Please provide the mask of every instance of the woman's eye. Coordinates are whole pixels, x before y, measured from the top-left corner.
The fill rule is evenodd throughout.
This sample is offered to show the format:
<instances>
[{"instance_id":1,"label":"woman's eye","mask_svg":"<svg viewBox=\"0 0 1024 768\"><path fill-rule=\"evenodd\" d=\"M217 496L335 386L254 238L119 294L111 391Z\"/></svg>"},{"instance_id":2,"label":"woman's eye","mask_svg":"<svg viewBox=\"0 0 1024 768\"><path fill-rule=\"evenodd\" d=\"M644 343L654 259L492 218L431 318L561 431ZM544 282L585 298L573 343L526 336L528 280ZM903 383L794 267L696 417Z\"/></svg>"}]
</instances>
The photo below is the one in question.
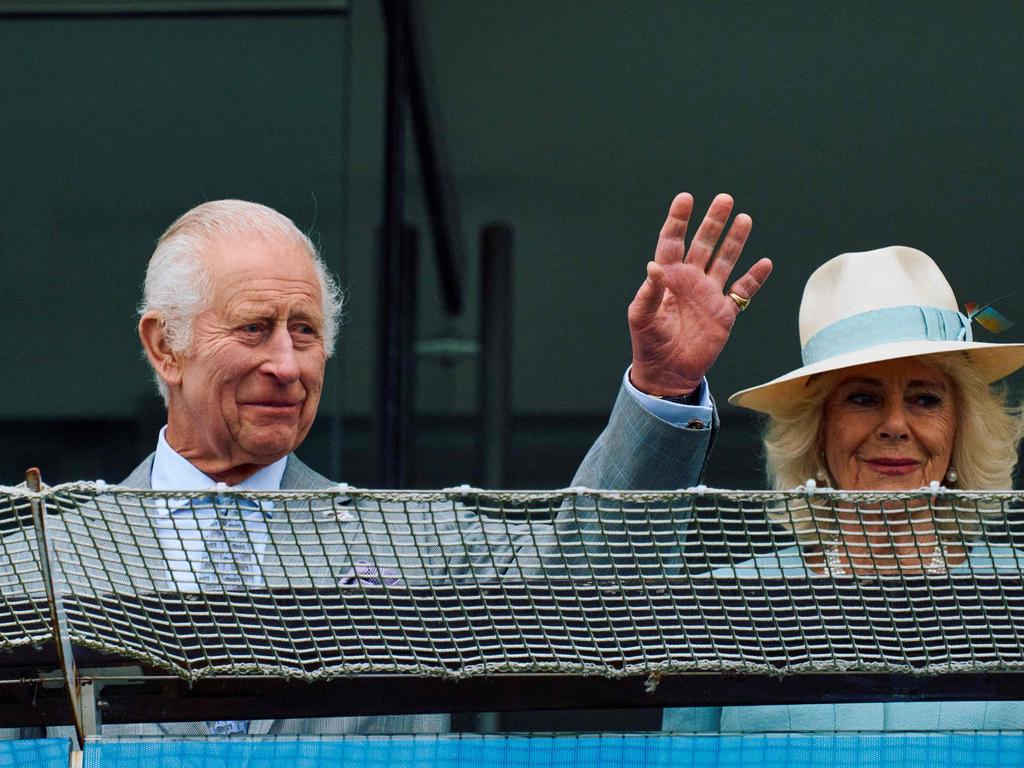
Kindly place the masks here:
<instances>
[{"instance_id":1,"label":"woman's eye","mask_svg":"<svg viewBox=\"0 0 1024 768\"><path fill-rule=\"evenodd\" d=\"M913 403L921 407L932 408L941 404L942 400L939 396L928 393L915 395L913 398Z\"/></svg>"},{"instance_id":2,"label":"woman's eye","mask_svg":"<svg viewBox=\"0 0 1024 768\"><path fill-rule=\"evenodd\" d=\"M848 396L847 400L855 405L868 406L875 404L876 400L875 396L869 393L859 392L854 392Z\"/></svg>"}]
</instances>

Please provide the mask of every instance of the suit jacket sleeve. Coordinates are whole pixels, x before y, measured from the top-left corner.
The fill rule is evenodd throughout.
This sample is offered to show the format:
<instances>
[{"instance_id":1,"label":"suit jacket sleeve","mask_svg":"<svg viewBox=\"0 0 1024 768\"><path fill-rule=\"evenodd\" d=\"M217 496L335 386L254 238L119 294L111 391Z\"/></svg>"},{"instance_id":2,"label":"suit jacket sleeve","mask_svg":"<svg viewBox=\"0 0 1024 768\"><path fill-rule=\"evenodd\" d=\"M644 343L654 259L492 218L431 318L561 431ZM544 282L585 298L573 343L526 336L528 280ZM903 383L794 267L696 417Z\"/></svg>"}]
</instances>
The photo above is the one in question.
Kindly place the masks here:
<instances>
[{"instance_id":1,"label":"suit jacket sleeve","mask_svg":"<svg viewBox=\"0 0 1024 768\"><path fill-rule=\"evenodd\" d=\"M699 483L718 427L717 409L713 411L712 423L683 427L674 426L650 414L624 387L621 387L607 426L586 455L573 480L573 485L601 489L632 490L668 490L691 487Z\"/></svg>"},{"instance_id":2,"label":"suit jacket sleeve","mask_svg":"<svg viewBox=\"0 0 1024 768\"><path fill-rule=\"evenodd\" d=\"M571 495L560 509L552 527L542 532L535 526L529 539L518 548L516 562L511 572L526 575L605 577L616 578L644 573L663 576L680 570L688 513L662 506L624 504L586 494ZM620 391L607 426L586 455L572 482L574 486L614 490L668 490L694 486L700 481L717 427L717 412L713 412L712 424L677 427L654 417L623 387Z\"/></svg>"}]
</instances>

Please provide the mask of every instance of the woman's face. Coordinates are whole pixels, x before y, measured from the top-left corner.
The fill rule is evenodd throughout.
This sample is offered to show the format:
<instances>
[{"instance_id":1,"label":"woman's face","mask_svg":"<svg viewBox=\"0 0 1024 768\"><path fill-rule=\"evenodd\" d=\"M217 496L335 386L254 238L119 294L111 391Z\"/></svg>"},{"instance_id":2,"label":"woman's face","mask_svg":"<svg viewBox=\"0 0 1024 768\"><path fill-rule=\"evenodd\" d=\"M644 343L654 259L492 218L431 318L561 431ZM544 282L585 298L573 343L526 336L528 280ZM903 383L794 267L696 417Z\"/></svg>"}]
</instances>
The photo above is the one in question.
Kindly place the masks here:
<instances>
[{"instance_id":1,"label":"woman's face","mask_svg":"<svg viewBox=\"0 0 1024 768\"><path fill-rule=\"evenodd\" d=\"M822 441L827 468L836 487L845 490L906 490L927 486L932 480L942 482L950 463L957 423L955 395L952 380L944 373L917 358L905 358L841 370L837 385L825 400Z\"/></svg>"}]
</instances>

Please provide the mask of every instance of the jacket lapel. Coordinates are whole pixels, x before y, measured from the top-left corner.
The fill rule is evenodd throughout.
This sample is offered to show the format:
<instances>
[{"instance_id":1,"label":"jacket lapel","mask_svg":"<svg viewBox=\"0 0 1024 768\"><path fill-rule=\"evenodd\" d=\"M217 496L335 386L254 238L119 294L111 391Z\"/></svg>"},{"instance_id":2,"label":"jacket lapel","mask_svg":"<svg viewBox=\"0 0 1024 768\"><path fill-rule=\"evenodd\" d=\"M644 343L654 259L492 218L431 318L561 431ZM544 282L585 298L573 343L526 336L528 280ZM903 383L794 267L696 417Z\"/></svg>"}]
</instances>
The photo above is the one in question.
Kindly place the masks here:
<instances>
[{"instance_id":1,"label":"jacket lapel","mask_svg":"<svg viewBox=\"0 0 1024 768\"><path fill-rule=\"evenodd\" d=\"M120 484L125 487L134 489L147 490L151 490L151 474L152 466L155 454L151 453L148 457L141 462Z\"/></svg>"},{"instance_id":2,"label":"jacket lapel","mask_svg":"<svg viewBox=\"0 0 1024 768\"><path fill-rule=\"evenodd\" d=\"M305 464L294 454L289 454L287 461L285 471L282 477L281 490L317 490L333 488L337 487L337 483L331 481L327 478L313 470Z\"/></svg>"}]
</instances>

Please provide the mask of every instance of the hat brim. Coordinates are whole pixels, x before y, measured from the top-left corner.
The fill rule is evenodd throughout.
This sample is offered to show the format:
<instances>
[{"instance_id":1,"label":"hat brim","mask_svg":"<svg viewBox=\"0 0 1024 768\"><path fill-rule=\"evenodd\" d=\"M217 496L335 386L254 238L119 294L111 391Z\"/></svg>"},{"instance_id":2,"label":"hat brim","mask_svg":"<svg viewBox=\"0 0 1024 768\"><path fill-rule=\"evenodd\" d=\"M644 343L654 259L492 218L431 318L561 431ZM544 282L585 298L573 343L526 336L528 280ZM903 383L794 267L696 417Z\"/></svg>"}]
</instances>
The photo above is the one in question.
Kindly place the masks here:
<instances>
[{"instance_id":1,"label":"hat brim","mask_svg":"<svg viewBox=\"0 0 1024 768\"><path fill-rule=\"evenodd\" d=\"M730 404L769 414L804 399L804 388L811 377L817 374L882 361L935 354L966 354L974 366L987 382L993 382L1006 376L1024 366L1024 343L1011 344L953 341L925 341L917 340L878 345L832 357L814 364L802 367L764 384L739 391L727 398Z\"/></svg>"}]
</instances>

